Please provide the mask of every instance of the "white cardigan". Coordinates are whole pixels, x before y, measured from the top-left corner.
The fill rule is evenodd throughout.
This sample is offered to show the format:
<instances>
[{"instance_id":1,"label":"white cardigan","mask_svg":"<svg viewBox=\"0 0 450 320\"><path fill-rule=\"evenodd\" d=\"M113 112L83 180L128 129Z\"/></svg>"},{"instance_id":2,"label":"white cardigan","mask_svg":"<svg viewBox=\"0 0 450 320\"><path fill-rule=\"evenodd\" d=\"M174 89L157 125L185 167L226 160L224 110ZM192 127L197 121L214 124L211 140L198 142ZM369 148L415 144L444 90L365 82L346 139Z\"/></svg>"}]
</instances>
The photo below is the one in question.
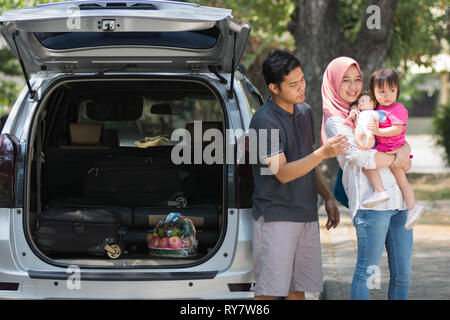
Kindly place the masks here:
<instances>
[{"instance_id":1,"label":"white cardigan","mask_svg":"<svg viewBox=\"0 0 450 320\"><path fill-rule=\"evenodd\" d=\"M350 147L346 153L336 157L340 166L343 170L343 183L345 191L349 200L349 206L351 218L355 217L357 210L362 209L368 210L362 204L364 200L371 196L374 191L362 168L371 169L376 168L374 156L377 151L373 149L369 150L361 150L357 148L354 137L354 134L351 127L345 125L345 119L338 116L332 116L325 123L325 131L328 138L341 134L347 136ZM384 188L390 197L388 201L369 209L379 211L400 209L401 210L407 210L407 206L403 199L401 191L390 169L388 168L382 168L378 170L381 176Z\"/></svg>"}]
</instances>

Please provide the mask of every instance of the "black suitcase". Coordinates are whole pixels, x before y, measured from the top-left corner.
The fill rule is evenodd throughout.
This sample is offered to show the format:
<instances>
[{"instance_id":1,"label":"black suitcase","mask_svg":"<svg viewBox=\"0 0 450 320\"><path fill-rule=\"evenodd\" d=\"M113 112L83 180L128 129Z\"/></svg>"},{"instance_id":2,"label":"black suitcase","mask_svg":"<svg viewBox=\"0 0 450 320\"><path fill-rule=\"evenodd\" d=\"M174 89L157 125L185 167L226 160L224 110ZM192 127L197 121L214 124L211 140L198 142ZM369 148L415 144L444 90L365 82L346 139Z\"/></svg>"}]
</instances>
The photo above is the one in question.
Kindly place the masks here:
<instances>
[{"instance_id":1,"label":"black suitcase","mask_svg":"<svg viewBox=\"0 0 450 320\"><path fill-rule=\"evenodd\" d=\"M104 208L56 208L51 210L42 212L39 218L38 228L35 235L38 246L44 253L61 254L69 255L72 254L88 254L101 256L106 255L110 258L115 259L119 258L123 252L122 238L126 232L125 228L121 226L121 215L116 211Z\"/></svg>"},{"instance_id":2,"label":"black suitcase","mask_svg":"<svg viewBox=\"0 0 450 320\"><path fill-rule=\"evenodd\" d=\"M133 209L127 207L109 206L105 204L100 203L92 199L80 198L52 198L54 199L49 199L45 206L45 210L49 212L54 212L55 209L68 209L73 210L82 209L86 211L99 212L105 212L105 210L111 212L115 217L120 216L120 225L127 227L133 227L134 223L134 213Z\"/></svg>"},{"instance_id":3,"label":"black suitcase","mask_svg":"<svg viewBox=\"0 0 450 320\"><path fill-rule=\"evenodd\" d=\"M94 199L100 202L129 207L147 206L180 207L186 206L186 200L183 196L181 181L180 177L176 168L164 166L158 167L134 167L112 166L110 167L94 167L90 169L85 180L84 187L84 196L88 199Z\"/></svg>"}]
</instances>

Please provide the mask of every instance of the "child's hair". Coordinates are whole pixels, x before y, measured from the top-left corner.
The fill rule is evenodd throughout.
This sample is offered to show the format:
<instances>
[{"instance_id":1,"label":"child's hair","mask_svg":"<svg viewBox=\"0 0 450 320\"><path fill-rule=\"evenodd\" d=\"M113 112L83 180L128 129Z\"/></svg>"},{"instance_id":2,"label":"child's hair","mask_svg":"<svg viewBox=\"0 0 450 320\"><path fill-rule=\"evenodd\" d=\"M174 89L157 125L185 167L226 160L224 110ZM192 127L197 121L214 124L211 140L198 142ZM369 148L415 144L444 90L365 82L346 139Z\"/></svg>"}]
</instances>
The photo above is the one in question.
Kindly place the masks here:
<instances>
[{"instance_id":1,"label":"child's hair","mask_svg":"<svg viewBox=\"0 0 450 320\"><path fill-rule=\"evenodd\" d=\"M367 90L363 91L362 91L356 100L356 102L354 103L358 103L358 102L361 97L366 95L370 97L372 101L376 103L376 100L374 96L371 91Z\"/></svg>"},{"instance_id":2,"label":"child's hair","mask_svg":"<svg viewBox=\"0 0 450 320\"><path fill-rule=\"evenodd\" d=\"M388 68L380 68L372 73L370 80L370 91L373 97L375 97L375 87L383 87L387 83L390 88L397 87L397 100L400 93L400 82L398 74L392 69ZM376 99L373 100L376 101Z\"/></svg>"},{"instance_id":3,"label":"child's hair","mask_svg":"<svg viewBox=\"0 0 450 320\"><path fill-rule=\"evenodd\" d=\"M367 90L365 90L361 92L355 101L351 105L351 107L359 105L358 104L359 100L361 97L366 95L369 96L374 103L376 105L373 107L377 107L376 106L377 101L376 100L372 94L371 91Z\"/></svg>"}]
</instances>

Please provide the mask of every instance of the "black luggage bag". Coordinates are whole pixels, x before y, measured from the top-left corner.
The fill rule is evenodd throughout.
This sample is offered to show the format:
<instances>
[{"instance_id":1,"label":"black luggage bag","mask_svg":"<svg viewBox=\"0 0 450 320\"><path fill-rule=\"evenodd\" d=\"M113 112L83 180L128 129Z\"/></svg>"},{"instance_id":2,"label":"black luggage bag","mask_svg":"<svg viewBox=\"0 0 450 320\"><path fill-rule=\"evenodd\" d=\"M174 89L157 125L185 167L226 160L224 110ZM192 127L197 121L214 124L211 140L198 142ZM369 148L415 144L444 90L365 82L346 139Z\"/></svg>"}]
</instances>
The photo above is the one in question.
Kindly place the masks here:
<instances>
[{"instance_id":1,"label":"black luggage bag","mask_svg":"<svg viewBox=\"0 0 450 320\"><path fill-rule=\"evenodd\" d=\"M124 248L122 239L126 232L126 228L122 226L122 215L127 215L127 213L119 213L120 210L129 210L132 216L132 210L125 208L75 208L57 208L41 212L38 228L35 235L38 246L44 253L61 254L69 255L72 254L88 254L100 256L106 255L110 258L115 259L119 258L123 252Z\"/></svg>"},{"instance_id":2,"label":"black luggage bag","mask_svg":"<svg viewBox=\"0 0 450 320\"><path fill-rule=\"evenodd\" d=\"M148 206L177 207L182 207L186 205L186 200L183 196L181 180L177 169L169 166L133 167L116 166L104 167L99 166L90 169L85 180L84 187L84 194L86 198L109 204L129 207Z\"/></svg>"}]
</instances>

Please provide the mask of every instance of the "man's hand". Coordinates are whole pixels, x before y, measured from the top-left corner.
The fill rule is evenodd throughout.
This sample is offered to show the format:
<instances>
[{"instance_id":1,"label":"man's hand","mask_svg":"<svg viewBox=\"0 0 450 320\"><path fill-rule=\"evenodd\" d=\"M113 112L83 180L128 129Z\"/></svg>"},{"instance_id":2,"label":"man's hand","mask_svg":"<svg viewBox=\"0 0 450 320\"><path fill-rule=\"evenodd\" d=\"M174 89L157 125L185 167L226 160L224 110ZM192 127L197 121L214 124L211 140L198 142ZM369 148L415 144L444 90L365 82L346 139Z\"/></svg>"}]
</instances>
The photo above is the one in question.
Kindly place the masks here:
<instances>
[{"instance_id":1,"label":"man's hand","mask_svg":"<svg viewBox=\"0 0 450 320\"><path fill-rule=\"evenodd\" d=\"M333 229L337 227L340 221L340 214L335 201L334 198L331 198L323 202L325 202L325 207L328 217L326 225L327 230L328 230L333 227Z\"/></svg>"},{"instance_id":2,"label":"man's hand","mask_svg":"<svg viewBox=\"0 0 450 320\"><path fill-rule=\"evenodd\" d=\"M327 140L327 141L323 146L316 150L324 159L332 158L338 155L345 153L348 149L349 146L347 137L339 134L339 135L333 137Z\"/></svg>"},{"instance_id":3,"label":"man's hand","mask_svg":"<svg viewBox=\"0 0 450 320\"><path fill-rule=\"evenodd\" d=\"M326 225L328 231L331 227L336 228L339 223L340 218L338 209L334 198L331 192L325 182L320 170L317 166L315 169L316 173L317 191L324 201L325 207L326 213L327 211L328 219Z\"/></svg>"}]
</instances>

